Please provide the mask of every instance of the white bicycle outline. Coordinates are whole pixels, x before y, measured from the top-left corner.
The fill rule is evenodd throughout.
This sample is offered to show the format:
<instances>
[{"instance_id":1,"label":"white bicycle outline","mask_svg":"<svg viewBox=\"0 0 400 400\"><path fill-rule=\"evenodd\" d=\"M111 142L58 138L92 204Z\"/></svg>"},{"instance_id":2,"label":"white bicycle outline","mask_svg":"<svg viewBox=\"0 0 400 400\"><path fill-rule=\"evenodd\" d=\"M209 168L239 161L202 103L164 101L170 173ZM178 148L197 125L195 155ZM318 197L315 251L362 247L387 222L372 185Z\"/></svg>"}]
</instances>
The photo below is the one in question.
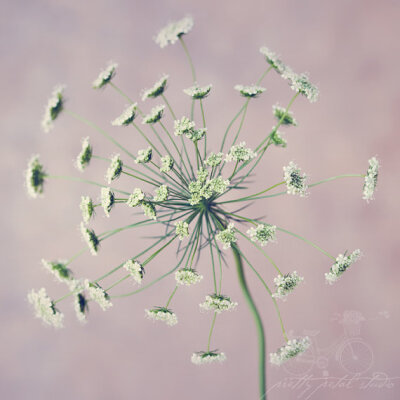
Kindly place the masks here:
<instances>
[{"instance_id":1,"label":"white bicycle outline","mask_svg":"<svg viewBox=\"0 0 400 400\"><path fill-rule=\"evenodd\" d=\"M371 347L360 335L361 322L367 321L360 312L352 310L347 310L342 313L337 315L333 318L343 325L344 333L333 343L326 347L319 347L315 339L320 331L312 330L303 330L303 336L309 336L311 340L311 346L305 353L294 358L283 365L284 370L288 373L295 376L303 376L309 373L315 367L323 371L323 375L329 375L328 370L329 362L333 355L335 360L346 373L353 374L362 374L368 371L373 365L374 355Z\"/></svg>"}]
</instances>

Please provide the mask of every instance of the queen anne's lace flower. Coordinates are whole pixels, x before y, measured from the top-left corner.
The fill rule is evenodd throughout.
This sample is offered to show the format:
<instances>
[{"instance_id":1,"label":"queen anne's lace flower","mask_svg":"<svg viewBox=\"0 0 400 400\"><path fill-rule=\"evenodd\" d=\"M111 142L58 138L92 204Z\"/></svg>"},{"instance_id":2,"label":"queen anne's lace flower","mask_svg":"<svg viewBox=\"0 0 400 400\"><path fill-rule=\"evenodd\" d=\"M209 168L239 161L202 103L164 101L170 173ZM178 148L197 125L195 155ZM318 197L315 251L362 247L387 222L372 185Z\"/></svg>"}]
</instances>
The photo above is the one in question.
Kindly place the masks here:
<instances>
[{"instance_id":1,"label":"queen anne's lace flower","mask_svg":"<svg viewBox=\"0 0 400 400\"><path fill-rule=\"evenodd\" d=\"M234 224L230 223L226 229L222 231L221 231L216 235L216 239L222 243L224 249L227 249L231 247L231 244L237 241L237 237L236 239Z\"/></svg>"},{"instance_id":2,"label":"queen anne's lace flower","mask_svg":"<svg viewBox=\"0 0 400 400\"><path fill-rule=\"evenodd\" d=\"M207 295L205 300L206 301L200 304L201 309L209 311L215 311L216 313L220 313L224 311L229 311L233 310L237 307L238 303L236 302L232 302L230 298L224 295L221 295L213 294L211 295Z\"/></svg>"},{"instance_id":3,"label":"queen anne's lace flower","mask_svg":"<svg viewBox=\"0 0 400 400\"><path fill-rule=\"evenodd\" d=\"M206 165L210 167L215 167L221 164L223 157L223 152L215 153L212 152L204 162L205 164Z\"/></svg>"},{"instance_id":4,"label":"queen anne's lace flower","mask_svg":"<svg viewBox=\"0 0 400 400\"><path fill-rule=\"evenodd\" d=\"M77 169L83 172L84 170L89 164L91 160L93 152L93 150L91 146L89 141L89 137L86 137L82 139L82 147L81 151L78 155L76 160L76 164Z\"/></svg>"},{"instance_id":5,"label":"queen anne's lace flower","mask_svg":"<svg viewBox=\"0 0 400 400\"><path fill-rule=\"evenodd\" d=\"M183 35L188 33L192 29L193 25L193 19L189 16L187 16L182 19L178 21L172 22L170 23L160 31L154 39L157 44L162 48L166 47L169 44L173 44Z\"/></svg>"},{"instance_id":6,"label":"queen anne's lace flower","mask_svg":"<svg viewBox=\"0 0 400 400\"><path fill-rule=\"evenodd\" d=\"M294 91L303 95L312 103L317 101L319 93L319 91L317 87L311 83L306 73L299 74L295 73L291 69L287 68L282 75L284 78L289 80L289 85Z\"/></svg>"},{"instance_id":7,"label":"queen anne's lace flower","mask_svg":"<svg viewBox=\"0 0 400 400\"><path fill-rule=\"evenodd\" d=\"M270 362L276 365L280 365L292 358L306 351L310 345L310 340L308 336L303 338L295 339L290 340L283 346L278 349L276 353L270 353Z\"/></svg>"},{"instance_id":8,"label":"queen anne's lace flower","mask_svg":"<svg viewBox=\"0 0 400 400\"><path fill-rule=\"evenodd\" d=\"M304 278L298 275L296 271L292 272L294 273L290 273L283 275L278 275L275 279L274 277L274 281L276 288L276 293L272 294L273 297L282 299L286 297L289 293L293 291L296 286L304 280Z\"/></svg>"},{"instance_id":9,"label":"queen anne's lace flower","mask_svg":"<svg viewBox=\"0 0 400 400\"><path fill-rule=\"evenodd\" d=\"M196 84L193 86L183 90L184 93L188 95L194 99L202 99L206 97L207 97L211 90L212 86L211 84L207 85L203 87L200 87Z\"/></svg>"},{"instance_id":10,"label":"queen anne's lace flower","mask_svg":"<svg viewBox=\"0 0 400 400\"><path fill-rule=\"evenodd\" d=\"M40 162L38 155L33 155L29 161L27 169L25 173L26 185L27 190L29 197L36 198L43 193L44 184L46 176L46 173L43 166Z\"/></svg>"},{"instance_id":11,"label":"queen anne's lace flower","mask_svg":"<svg viewBox=\"0 0 400 400\"><path fill-rule=\"evenodd\" d=\"M379 167L379 163L375 156L368 161L369 162L369 166L367 172L365 176L363 191L363 199L367 201L368 202L373 199L374 192L376 188L377 184Z\"/></svg>"},{"instance_id":12,"label":"queen anne's lace flower","mask_svg":"<svg viewBox=\"0 0 400 400\"><path fill-rule=\"evenodd\" d=\"M82 323L86 322L86 315L88 311L88 306L87 301L83 293L79 293L75 295L74 296L74 307L77 319Z\"/></svg>"},{"instance_id":13,"label":"queen anne's lace flower","mask_svg":"<svg viewBox=\"0 0 400 400\"><path fill-rule=\"evenodd\" d=\"M54 125L53 122L56 119L63 109L64 105L64 101L63 92L66 86L62 85L57 85L53 90L52 94L45 108L45 112L42 121L42 126L43 130L47 133L52 130Z\"/></svg>"},{"instance_id":14,"label":"queen anne's lace flower","mask_svg":"<svg viewBox=\"0 0 400 400\"><path fill-rule=\"evenodd\" d=\"M127 205L131 207L135 207L141 204L145 197L145 196L141 189L140 188L136 188L132 191L134 192L129 196L127 203Z\"/></svg>"},{"instance_id":15,"label":"queen anne's lace flower","mask_svg":"<svg viewBox=\"0 0 400 400\"><path fill-rule=\"evenodd\" d=\"M328 273L325 273L325 278L327 283L331 284L335 283L346 270L355 262L361 257L361 250L357 249L347 256L340 253L335 262Z\"/></svg>"},{"instance_id":16,"label":"queen anne's lace flower","mask_svg":"<svg viewBox=\"0 0 400 400\"><path fill-rule=\"evenodd\" d=\"M172 326L178 323L177 315L170 310L165 307L156 307L152 309L146 309L145 312L147 317L155 321L157 320L165 322L167 325Z\"/></svg>"},{"instance_id":17,"label":"queen anne's lace flower","mask_svg":"<svg viewBox=\"0 0 400 400\"><path fill-rule=\"evenodd\" d=\"M113 206L115 201L115 197L114 194L111 189L107 187L103 187L102 189L101 187L101 204L105 214L108 218L110 216L110 212Z\"/></svg>"},{"instance_id":18,"label":"queen anne's lace flower","mask_svg":"<svg viewBox=\"0 0 400 400\"><path fill-rule=\"evenodd\" d=\"M226 162L235 161L239 162L248 161L256 157L257 153L253 152L250 148L245 148L246 144L245 142L241 142L241 143L232 146L226 156L225 160Z\"/></svg>"},{"instance_id":19,"label":"queen anne's lace flower","mask_svg":"<svg viewBox=\"0 0 400 400\"><path fill-rule=\"evenodd\" d=\"M45 269L56 277L58 281L62 282L67 283L73 279L72 275L72 271L66 266L65 262L59 261L48 261L42 258L41 262Z\"/></svg>"},{"instance_id":20,"label":"queen anne's lace flower","mask_svg":"<svg viewBox=\"0 0 400 400\"><path fill-rule=\"evenodd\" d=\"M125 109L121 115L110 123L114 126L127 126L131 124L134 120L136 116L137 108L137 103L135 103L130 105Z\"/></svg>"},{"instance_id":21,"label":"queen anne's lace flower","mask_svg":"<svg viewBox=\"0 0 400 400\"><path fill-rule=\"evenodd\" d=\"M186 133L186 137L194 142L196 142L202 139L206 133L207 132L207 128L203 128L201 129L197 129L199 130L193 129L191 130Z\"/></svg>"},{"instance_id":22,"label":"queen anne's lace flower","mask_svg":"<svg viewBox=\"0 0 400 400\"><path fill-rule=\"evenodd\" d=\"M28 301L34 306L35 312L36 317L42 319L46 324L54 326L56 328L61 328L63 325L63 321L64 315L57 310L54 303L48 296L44 287L38 291L32 290L28 295Z\"/></svg>"},{"instance_id":23,"label":"queen anne's lace flower","mask_svg":"<svg viewBox=\"0 0 400 400\"><path fill-rule=\"evenodd\" d=\"M267 62L280 74L282 74L286 69L287 68L277 55L266 47L261 47L260 49L260 53L265 57Z\"/></svg>"},{"instance_id":24,"label":"queen anne's lace flower","mask_svg":"<svg viewBox=\"0 0 400 400\"><path fill-rule=\"evenodd\" d=\"M254 98L257 97L266 90L266 89L260 86L255 85L247 86L241 85L237 85L233 88L238 91L239 91L242 96L250 98Z\"/></svg>"},{"instance_id":25,"label":"queen anne's lace flower","mask_svg":"<svg viewBox=\"0 0 400 400\"><path fill-rule=\"evenodd\" d=\"M288 166L283 168L284 174L284 179L286 183L287 189L287 193L292 195L298 194L302 197L306 197L308 186L306 182L307 180L307 176L305 173L301 174L301 171L294 162L291 161Z\"/></svg>"},{"instance_id":26,"label":"queen anne's lace flower","mask_svg":"<svg viewBox=\"0 0 400 400\"><path fill-rule=\"evenodd\" d=\"M151 161L152 157L152 149L153 148L149 147L146 149L142 149L138 151L138 155L134 162L137 164L145 164Z\"/></svg>"},{"instance_id":27,"label":"queen anne's lace flower","mask_svg":"<svg viewBox=\"0 0 400 400\"><path fill-rule=\"evenodd\" d=\"M123 167L123 163L121 159L119 154L115 154L111 159L110 165L106 173L106 179L109 185L113 180L114 180L118 178L121 175Z\"/></svg>"},{"instance_id":28,"label":"queen anne's lace flower","mask_svg":"<svg viewBox=\"0 0 400 400\"><path fill-rule=\"evenodd\" d=\"M169 193L168 187L165 185L161 185L160 187L156 189L156 194L153 198L154 201L157 202L162 202L166 200L167 200Z\"/></svg>"},{"instance_id":29,"label":"queen anne's lace flower","mask_svg":"<svg viewBox=\"0 0 400 400\"><path fill-rule=\"evenodd\" d=\"M110 62L106 68L106 69L102 71L99 75L94 81L92 85L94 89L99 89L103 87L109 83L115 75L116 73L116 69L118 65L117 63Z\"/></svg>"},{"instance_id":30,"label":"queen anne's lace flower","mask_svg":"<svg viewBox=\"0 0 400 400\"><path fill-rule=\"evenodd\" d=\"M218 362L222 362L226 360L226 356L223 352L219 352L216 350L212 350L214 351L210 351L204 352L205 351L197 352L192 354L191 359L192 363L197 364L195 365L207 364L218 361Z\"/></svg>"},{"instance_id":31,"label":"queen anne's lace flower","mask_svg":"<svg viewBox=\"0 0 400 400\"><path fill-rule=\"evenodd\" d=\"M254 242L259 242L261 246L265 246L267 243L275 240L276 229L276 225L264 224L258 224L255 228L253 227L248 230L247 233L250 237L250 239Z\"/></svg>"},{"instance_id":32,"label":"queen anne's lace flower","mask_svg":"<svg viewBox=\"0 0 400 400\"><path fill-rule=\"evenodd\" d=\"M142 121L143 124L152 124L156 123L161 120L162 117L165 109L165 106L163 105L159 105L151 109L150 113L145 116L144 117Z\"/></svg>"},{"instance_id":33,"label":"queen anne's lace flower","mask_svg":"<svg viewBox=\"0 0 400 400\"><path fill-rule=\"evenodd\" d=\"M156 210L154 206L151 202L146 201L142 201L141 203L141 207L145 215L146 216L151 219L155 220L157 219L156 214Z\"/></svg>"},{"instance_id":34,"label":"queen anne's lace flower","mask_svg":"<svg viewBox=\"0 0 400 400\"><path fill-rule=\"evenodd\" d=\"M187 222L183 221L178 221L174 223L174 224L176 228L175 229L176 235L178 235L180 240L182 240L187 237L189 236L189 231L188 226L189 226Z\"/></svg>"},{"instance_id":35,"label":"queen anne's lace flower","mask_svg":"<svg viewBox=\"0 0 400 400\"><path fill-rule=\"evenodd\" d=\"M189 286L200 282L203 278L203 276L199 274L194 270L190 268L184 268L177 271L176 270L175 276L176 282L181 285L184 285Z\"/></svg>"},{"instance_id":36,"label":"queen anne's lace flower","mask_svg":"<svg viewBox=\"0 0 400 400\"><path fill-rule=\"evenodd\" d=\"M277 120L283 125L290 125L297 126L297 122L294 117L292 112L290 111L286 111L286 109L278 105L274 105L273 108L273 113Z\"/></svg>"},{"instance_id":37,"label":"queen anne's lace flower","mask_svg":"<svg viewBox=\"0 0 400 400\"><path fill-rule=\"evenodd\" d=\"M81 233L84 240L87 244L90 251L92 255L97 255L98 249L100 242L100 241L95 233L92 229L87 228L83 222L81 222L80 227Z\"/></svg>"},{"instance_id":38,"label":"queen anne's lace flower","mask_svg":"<svg viewBox=\"0 0 400 400\"><path fill-rule=\"evenodd\" d=\"M287 141L283 138L281 133L275 129L274 128L272 132L270 135L270 139L273 144L278 147L283 147L284 149L287 145Z\"/></svg>"},{"instance_id":39,"label":"queen anne's lace flower","mask_svg":"<svg viewBox=\"0 0 400 400\"><path fill-rule=\"evenodd\" d=\"M85 280L84 284L89 296L90 300L95 301L101 308L104 311L111 307L113 305L108 294L107 293L99 284L94 282L90 282L89 280Z\"/></svg>"},{"instance_id":40,"label":"queen anne's lace flower","mask_svg":"<svg viewBox=\"0 0 400 400\"><path fill-rule=\"evenodd\" d=\"M174 165L174 161L169 155L165 155L165 156L161 158L161 164L160 171L164 173L166 173L170 171L173 167Z\"/></svg>"},{"instance_id":41,"label":"queen anne's lace flower","mask_svg":"<svg viewBox=\"0 0 400 400\"><path fill-rule=\"evenodd\" d=\"M126 262L123 266L137 283L141 285L144 275L145 271L142 265L137 261L133 259L131 259Z\"/></svg>"},{"instance_id":42,"label":"queen anne's lace flower","mask_svg":"<svg viewBox=\"0 0 400 400\"><path fill-rule=\"evenodd\" d=\"M81 196L80 209L82 213L82 217L85 224L88 224L91 218L94 214L94 206L92 200L89 196Z\"/></svg>"},{"instance_id":43,"label":"queen anne's lace flower","mask_svg":"<svg viewBox=\"0 0 400 400\"><path fill-rule=\"evenodd\" d=\"M220 194L224 193L229 185L229 180L225 180L220 176L216 178L210 179L206 179L209 173L206 169L202 168L197 172L197 180L189 183L189 189L191 196L188 201L191 205L195 205L200 203L203 198L208 199L214 194Z\"/></svg>"},{"instance_id":44,"label":"queen anne's lace flower","mask_svg":"<svg viewBox=\"0 0 400 400\"><path fill-rule=\"evenodd\" d=\"M142 97L142 101L144 101L148 98L155 98L163 94L166 88L168 79L170 77L167 75L163 75L153 86L152 88L143 91Z\"/></svg>"},{"instance_id":45,"label":"queen anne's lace flower","mask_svg":"<svg viewBox=\"0 0 400 400\"><path fill-rule=\"evenodd\" d=\"M179 120L175 120L174 123L174 133L177 137L178 136L190 134L191 130L192 132L195 126L195 123L187 118L188 117L183 117Z\"/></svg>"}]
</instances>

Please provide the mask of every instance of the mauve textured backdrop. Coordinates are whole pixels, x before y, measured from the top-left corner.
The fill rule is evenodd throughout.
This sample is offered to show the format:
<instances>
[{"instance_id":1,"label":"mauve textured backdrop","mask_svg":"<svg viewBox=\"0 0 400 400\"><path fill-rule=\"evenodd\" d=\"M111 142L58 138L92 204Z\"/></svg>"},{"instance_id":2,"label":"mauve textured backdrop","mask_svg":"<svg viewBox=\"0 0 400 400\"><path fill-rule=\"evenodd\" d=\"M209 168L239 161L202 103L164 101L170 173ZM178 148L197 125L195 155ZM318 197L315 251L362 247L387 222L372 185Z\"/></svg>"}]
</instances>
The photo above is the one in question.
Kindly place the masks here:
<instances>
[{"instance_id":1,"label":"mauve textured backdrop","mask_svg":"<svg viewBox=\"0 0 400 400\"><path fill-rule=\"evenodd\" d=\"M63 114L56 122L55 130L46 135L39 129L43 108L55 83L67 84L68 106L108 129L134 152L146 145L133 129L111 129L109 123L125 107L125 100L109 87L99 93L91 89L91 82L109 59L120 63L115 82L135 99L163 73L171 74L167 95L180 116L188 112L190 102L181 90L191 84L190 70L179 43L161 50L151 39L167 22L191 14L196 22L193 30L186 38L201 84L213 83L213 92L205 102L210 142L215 150L227 124L244 102L232 88L237 83L249 84L255 82L267 65L257 49L264 44L277 52L296 71L307 71L322 93L315 105L300 97L292 107L300 126L284 130L289 143L287 149L271 148L257 170L252 193L280 181L283 166L294 159L315 181L341 173L364 173L369 157L377 155L383 165L375 200L368 205L361 199L362 181L353 177L313 188L309 197L285 196L262 200L247 210L247 216L260 217L310 238L335 255L348 249L362 248L364 256L333 288L325 285L323 275L331 264L330 260L302 242L283 234L267 249L284 271L298 270L307 279L280 308L288 330L301 336L312 330L319 347L333 348L298 381L284 369L268 366L269 399L400 399L399 325L398 164L400 109L399 72L400 0L315 1L310 0L188 1L133 1L1 0L0 24L1 78L0 107L2 197L5 203L1 215L2 246L0 391L2 400L131 399L257 399L257 356L255 327L238 286L229 252L223 291L239 302L238 310L218 317L212 345L226 352L228 359L223 365L195 366L190 363L191 352L204 349L212 316L198 311L198 304L211 289L210 262L205 252L197 267L206 277L200 286L178 291L172 306L180 321L174 328L146 321L143 309L165 302L173 286L172 277L136 296L114 300L114 307L105 313L93 304L87 325L81 326L75 320L70 300L59 305L66 316L66 329L55 331L34 318L25 296L30 289L45 286L53 298L66 292L41 267L40 258L67 258L81 248L79 200L82 193L98 196L98 189L66 181L49 181L44 198L30 201L24 193L22 172L31 153L39 153L47 169L54 174L77 174L71 163L80 149L80 137L90 135L97 154L107 156L116 150L99 135ZM97 258L85 255L72 265L76 275L94 278L143 248L152 229L130 230L105 242ZM273 72L262 83L268 90L258 99L251 102L241 137L254 147L273 124L271 107L276 101L285 106L294 92ZM348 374L334 356L345 327L347 337L360 337L373 351L373 365L361 375ZM268 351L273 351L283 343L275 311L265 290L248 270L247 276L266 325ZM116 208L110 220L99 212L92 226L99 232L139 218L123 207ZM172 249L152 262L145 277L150 279L172 267L175 255ZM259 254L243 242L242 247L270 283L275 273ZM352 309L365 317L357 328L334 318ZM95 159L84 176L102 180L107 165ZM129 190L136 184L124 177L115 184ZM113 293L132 291L132 283L127 283ZM143 105L146 111L159 102L150 100Z\"/></svg>"}]
</instances>

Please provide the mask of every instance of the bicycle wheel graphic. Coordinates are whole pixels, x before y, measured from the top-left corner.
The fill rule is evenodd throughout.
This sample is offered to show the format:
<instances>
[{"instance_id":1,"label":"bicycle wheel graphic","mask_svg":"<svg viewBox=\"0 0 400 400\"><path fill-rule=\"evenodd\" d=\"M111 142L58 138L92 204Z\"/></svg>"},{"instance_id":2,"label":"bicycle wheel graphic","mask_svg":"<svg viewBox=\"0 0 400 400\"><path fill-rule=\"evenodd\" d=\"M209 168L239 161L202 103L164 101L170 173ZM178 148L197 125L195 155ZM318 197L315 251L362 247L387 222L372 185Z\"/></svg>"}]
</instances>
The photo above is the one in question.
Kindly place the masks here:
<instances>
[{"instance_id":1,"label":"bicycle wheel graphic","mask_svg":"<svg viewBox=\"0 0 400 400\"><path fill-rule=\"evenodd\" d=\"M371 348L367 343L360 339L355 338L347 341L344 344L337 352L337 358L341 366L346 372L355 374L356 372L361 374L367 371L372 367L373 361L373 352Z\"/></svg>"},{"instance_id":2,"label":"bicycle wheel graphic","mask_svg":"<svg viewBox=\"0 0 400 400\"><path fill-rule=\"evenodd\" d=\"M305 375L311 371L315 363L315 357L313 348L309 348L306 352L284 363L282 367L288 373L295 376L301 376Z\"/></svg>"}]
</instances>

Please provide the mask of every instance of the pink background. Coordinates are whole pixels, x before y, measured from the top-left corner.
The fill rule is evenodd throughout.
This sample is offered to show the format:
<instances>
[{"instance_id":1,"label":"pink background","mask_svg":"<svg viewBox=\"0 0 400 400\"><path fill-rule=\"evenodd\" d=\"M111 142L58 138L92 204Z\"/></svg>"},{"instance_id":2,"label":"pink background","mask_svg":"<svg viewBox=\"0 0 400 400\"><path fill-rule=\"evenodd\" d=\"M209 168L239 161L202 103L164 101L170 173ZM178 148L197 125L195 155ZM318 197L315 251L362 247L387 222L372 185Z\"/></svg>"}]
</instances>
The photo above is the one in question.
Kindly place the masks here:
<instances>
[{"instance_id":1,"label":"pink background","mask_svg":"<svg viewBox=\"0 0 400 400\"><path fill-rule=\"evenodd\" d=\"M99 136L66 116L60 117L52 134L41 133L40 120L47 97L56 83L67 83L68 106L107 128L126 103L111 87L102 92L93 91L89 85L110 58L120 64L115 82L135 98L164 72L170 74L168 97L181 116L188 112L189 100L181 91L192 83L189 69L179 44L161 50L151 39L167 22L190 13L195 19L195 29L186 37L201 84L214 83L213 93L205 103L210 142L216 147L228 122L244 102L232 88L236 83L253 84L267 66L257 49L263 44L277 51L295 71L308 71L322 93L319 101L312 105L302 97L292 106L300 127L284 130L289 143L288 149L271 149L259 167L251 192L279 182L283 165L294 159L315 181L341 173L364 173L369 157L377 155L383 165L375 201L367 205L361 198L362 182L358 179L341 180L314 188L307 199L283 196L258 202L247 213L304 235L334 254L360 247L365 255L333 288L325 285L323 277L331 261L303 243L283 234L267 249L284 271L298 270L307 280L280 308L287 328L302 336L305 329L319 331L316 340L321 347L333 344L343 333L343 326L331 318L348 310L356 310L365 317L360 335L374 352L373 366L364 375L367 381L376 371L393 378L400 376L398 334L399 322L398 221L399 71L400 2L394 0L312 1L167 1L1 1L0 31L1 69L1 169L4 206L1 214L2 244L0 385L3 399L207 399L257 399L256 340L255 327L239 290L232 262L224 274L224 291L240 303L238 310L218 317L212 345L227 353L226 364L197 367L190 363L191 352L204 349L212 316L198 312L198 304L211 289L210 262L205 252L197 267L206 277L201 285L178 292L172 305L181 322L172 328L144 320L144 308L164 303L174 285L172 277L136 296L114 301L114 307L105 313L93 304L87 326L81 327L74 317L70 301L60 304L66 315L66 329L55 331L34 318L25 297L29 289L45 286L55 299L66 291L41 269L40 258L68 258L82 247L77 227L80 221L79 200L82 193L98 196L98 190L83 185L61 181L48 182L45 198L29 202L24 192L22 171L30 154L39 153L50 174L77 174L71 163L80 149L80 137L90 135L97 154L107 156L116 150ZM271 399L313 398L318 399L397 399L400 395L400 380L393 379L391 387L362 389L355 384L349 388L320 388L314 393L303 393L306 386L287 387L289 376L284 369L267 367ZM105 242L97 259L87 254L72 265L77 276L94 278L143 248L148 241L139 238L155 232L148 229L126 232ZM271 107L276 101L285 106L293 93L276 74L270 74L263 83L267 92L251 103L241 137L254 147L273 125ZM248 271L249 281L265 322L269 352L283 344L276 315L266 292ZM99 232L138 218L123 207L115 209L109 221L99 212L93 226ZM133 128L109 130L134 152L145 146ZM171 249L149 266L146 278L150 279L173 267L174 254ZM274 271L264 260L243 242L242 247L268 282L272 282ZM331 353L325 371L333 378L347 377ZM102 180L107 165L95 160L85 176ZM311 371L313 388L323 383L322 371L317 366ZM125 177L117 185L130 191L136 184ZM114 290L120 293L132 290L131 282ZM147 110L158 102L147 102L143 107Z\"/></svg>"}]
</instances>

